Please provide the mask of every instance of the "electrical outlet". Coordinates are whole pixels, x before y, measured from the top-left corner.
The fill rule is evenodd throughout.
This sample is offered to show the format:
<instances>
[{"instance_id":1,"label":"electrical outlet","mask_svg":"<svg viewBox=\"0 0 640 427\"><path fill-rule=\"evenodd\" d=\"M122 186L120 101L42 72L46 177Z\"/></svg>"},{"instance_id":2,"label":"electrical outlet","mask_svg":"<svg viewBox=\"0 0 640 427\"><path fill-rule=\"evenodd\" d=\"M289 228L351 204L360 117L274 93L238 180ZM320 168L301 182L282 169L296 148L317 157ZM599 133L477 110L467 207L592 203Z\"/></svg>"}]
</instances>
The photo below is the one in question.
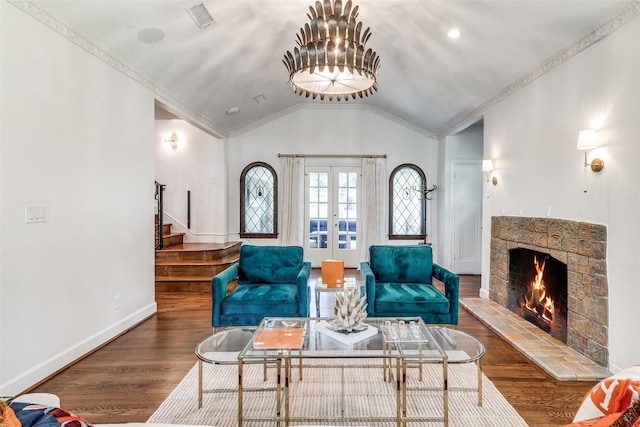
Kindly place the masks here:
<instances>
[{"instance_id":1,"label":"electrical outlet","mask_svg":"<svg viewBox=\"0 0 640 427\"><path fill-rule=\"evenodd\" d=\"M42 223L48 221L48 214L46 206L25 206L25 223Z\"/></svg>"},{"instance_id":2,"label":"electrical outlet","mask_svg":"<svg viewBox=\"0 0 640 427\"><path fill-rule=\"evenodd\" d=\"M120 295L116 295L114 298L114 310L116 310L120 309Z\"/></svg>"}]
</instances>

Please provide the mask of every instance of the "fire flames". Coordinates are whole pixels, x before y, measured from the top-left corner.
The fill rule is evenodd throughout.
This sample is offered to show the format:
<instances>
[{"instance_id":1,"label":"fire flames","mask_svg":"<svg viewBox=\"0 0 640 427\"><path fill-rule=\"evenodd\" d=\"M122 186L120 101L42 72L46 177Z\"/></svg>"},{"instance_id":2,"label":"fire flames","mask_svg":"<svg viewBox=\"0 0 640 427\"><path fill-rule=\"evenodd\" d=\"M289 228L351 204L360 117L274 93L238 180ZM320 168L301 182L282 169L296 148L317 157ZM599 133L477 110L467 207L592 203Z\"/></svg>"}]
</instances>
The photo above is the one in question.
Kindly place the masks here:
<instances>
[{"instance_id":1,"label":"fire flames","mask_svg":"<svg viewBox=\"0 0 640 427\"><path fill-rule=\"evenodd\" d=\"M547 294L543 279L543 275L546 262L546 258L541 264L538 261L537 257L534 257L534 263L536 270L536 275L530 286L530 295L524 295L525 303L525 308L532 312L545 321L549 322L553 321L554 302Z\"/></svg>"}]
</instances>

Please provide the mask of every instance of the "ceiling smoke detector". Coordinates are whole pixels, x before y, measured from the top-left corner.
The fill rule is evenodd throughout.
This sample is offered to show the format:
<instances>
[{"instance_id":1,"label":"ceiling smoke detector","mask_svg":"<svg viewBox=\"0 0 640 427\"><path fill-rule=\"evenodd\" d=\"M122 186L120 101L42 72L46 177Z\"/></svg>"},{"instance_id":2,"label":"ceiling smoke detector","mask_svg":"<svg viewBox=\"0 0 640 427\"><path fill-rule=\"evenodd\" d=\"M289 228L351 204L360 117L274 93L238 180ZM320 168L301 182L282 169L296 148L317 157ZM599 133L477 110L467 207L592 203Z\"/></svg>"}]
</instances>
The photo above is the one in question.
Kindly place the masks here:
<instances>
[{"instance_id":1,"label":"ceiling smoke detector","mask_svg":"<svg viewBox=\"0 0 640 427\"><path fill-rule=\"evenodd\" d=\"M214 22L214 19L206 8L202 2L190 8L185 9L192 18L198 27L201 29L206 27Z\"/></svg>"}]
</instances>

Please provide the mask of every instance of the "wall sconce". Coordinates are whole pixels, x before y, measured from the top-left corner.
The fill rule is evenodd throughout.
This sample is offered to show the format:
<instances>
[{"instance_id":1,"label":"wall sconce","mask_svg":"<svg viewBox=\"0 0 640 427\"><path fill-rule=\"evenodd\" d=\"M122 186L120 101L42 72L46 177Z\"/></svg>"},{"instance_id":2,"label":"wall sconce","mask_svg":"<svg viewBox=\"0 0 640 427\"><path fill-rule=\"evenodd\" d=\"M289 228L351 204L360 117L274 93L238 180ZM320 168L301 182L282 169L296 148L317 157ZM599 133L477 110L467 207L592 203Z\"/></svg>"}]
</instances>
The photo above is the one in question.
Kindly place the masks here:
<instances>
[{"instance_id":1,"label":"wall sconce","mask_svg":"<svg viewBox=\"0 0 640 427\"><path fill-rule=\"evenodd\" d=\"M491 182L493 185L497 185L498 181L497 177L495 176L494 176L490 178L491 173L494 169L493 162L491 159L484 159L482 163L482 171L487 173L486 174L487 178L487 182Z\"/></svg>"},{"instance_id":2,"label":"wall sconce","mask_svg":"<svg viewBox=\"0 0 640 427\"><path fill-rule=\"evenodd\" d=\"M178 148L179 140L177 135L174 131L168 138L165 138L165 143L169 145L171 148L171 149L175 150Z\"/></svg>"},{"instance_id":3,"label":"wall sconce","mask_svg":"<svg viewBox=\"0 0 640 427\"><path fill-rule=\"evenodd\" d=\"M597 172L601 171L604 167L604 163L602 159L598 158L593 159L589 164L587 157L587 151L598 147L596 136L596 132L593 128L579 131L577 146L577 150L584 150L584 167L590 166L592 171Z\"/></svg>"}]
</instances>

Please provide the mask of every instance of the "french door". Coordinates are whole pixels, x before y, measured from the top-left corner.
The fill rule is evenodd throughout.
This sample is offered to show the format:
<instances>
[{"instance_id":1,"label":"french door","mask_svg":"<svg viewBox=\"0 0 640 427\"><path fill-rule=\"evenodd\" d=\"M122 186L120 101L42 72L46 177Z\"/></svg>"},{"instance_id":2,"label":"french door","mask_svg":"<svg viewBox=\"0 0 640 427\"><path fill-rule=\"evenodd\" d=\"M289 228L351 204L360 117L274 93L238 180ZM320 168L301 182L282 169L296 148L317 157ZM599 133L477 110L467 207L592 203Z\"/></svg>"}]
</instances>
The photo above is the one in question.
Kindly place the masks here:
<instances>
[{"instance_id":1,"label":"french door","mask_svg":"<svg viewBox=\"0 0 640 427\"><path fill-rule=\"evenodd\" d=\"M352 167L309 167L305 168L306 188L305 224L307 224L305 235L306 246L305 251L307 260L312 262L313 267L320 267L323 259L335 259L344 261L345 267L355 268L359 265L360 251L360 228L358 224L358 209L360 194L361 167Z\"/></svg>"}]
</instances>

